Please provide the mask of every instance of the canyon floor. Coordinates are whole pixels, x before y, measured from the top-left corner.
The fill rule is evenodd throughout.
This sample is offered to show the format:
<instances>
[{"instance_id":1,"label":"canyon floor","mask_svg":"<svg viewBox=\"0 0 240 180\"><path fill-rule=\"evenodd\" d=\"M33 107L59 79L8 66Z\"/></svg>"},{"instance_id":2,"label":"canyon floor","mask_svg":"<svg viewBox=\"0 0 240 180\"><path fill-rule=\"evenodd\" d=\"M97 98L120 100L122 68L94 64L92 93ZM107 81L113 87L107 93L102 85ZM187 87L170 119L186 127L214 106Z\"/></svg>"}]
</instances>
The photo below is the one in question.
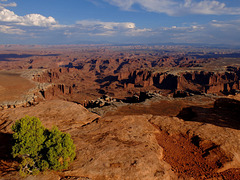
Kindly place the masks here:
<instances>
[{"instance_id":1,"label":"canyon floor","mask_svg":"<svg viewBox=\"0 0 240 180\"><path fill-rule=\"evenodd\" d=\"M238 51L213 49L209 50L202 48L198 49L182 47L174 47L178 50L171 47L154 47L158 51L141 47L114 47L74 46L46 47L7 47L2 47L0 58L0 150L0 179L9 180L22 179L37 180L54 179L58 180L89 179L187 179L191 180L196 179L230 179L240 179L240 120L239 115L240 105L239 84L240 76ZM27 115L39 117L45 127L50 128L55 125L62 131L70 133L76 146L76 157L68 169L59 172L49 171L24 178L20 177L18 171L18 163L11 155L12 135L11 127L14 122ZM198 51L205 51L205 56ZM197 53L196 57L191 55Z\"/></svg>"}]
</instances>

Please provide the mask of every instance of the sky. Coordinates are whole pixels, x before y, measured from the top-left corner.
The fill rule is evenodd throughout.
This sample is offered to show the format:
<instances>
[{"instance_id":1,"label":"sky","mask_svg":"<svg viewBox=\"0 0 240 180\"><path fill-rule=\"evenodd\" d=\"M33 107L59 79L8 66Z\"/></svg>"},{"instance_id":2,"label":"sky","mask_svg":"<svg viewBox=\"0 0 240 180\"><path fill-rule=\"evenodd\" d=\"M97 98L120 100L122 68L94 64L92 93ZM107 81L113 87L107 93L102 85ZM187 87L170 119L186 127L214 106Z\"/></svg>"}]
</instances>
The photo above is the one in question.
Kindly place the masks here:
<instances>
[{"instance_id":1,"label":"sky","mask_svg":"<svg viewBox=\"0 0 240 180\"><path fill-rule=\"evenodd\" d=\"M222 44L227 45L240 46L240 0L0 0L0 44L162 44L167 43L186 44Z\"/></svg>"}]
</instances>

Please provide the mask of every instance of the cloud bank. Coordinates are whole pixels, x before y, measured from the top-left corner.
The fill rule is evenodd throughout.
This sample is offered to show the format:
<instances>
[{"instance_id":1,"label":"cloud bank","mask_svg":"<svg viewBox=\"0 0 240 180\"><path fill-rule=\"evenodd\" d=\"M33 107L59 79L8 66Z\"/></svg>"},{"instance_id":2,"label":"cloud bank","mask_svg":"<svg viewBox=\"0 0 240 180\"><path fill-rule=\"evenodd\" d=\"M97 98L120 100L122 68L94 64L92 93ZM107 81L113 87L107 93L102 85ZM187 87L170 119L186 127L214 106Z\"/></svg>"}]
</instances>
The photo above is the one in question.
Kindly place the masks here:
<instances>
[{"instance_id":1,"label":"cloud bank","mask_svg":"<svg viewBox=\"0 0 240 180\"><path fill-rule=\"evenodd\" d=\"M57 24L56 20L52 17L51 16L47 17L45 17L39 14L28 14L24 16L19 16L14 13L14 12L7 9L0 5L0 20L1 22L10 23L17 25L28 26L44 26L42 27L52 26Z\"/></svg>"},{"instance_id":2,"label":"cloud bank","mask_svg":"<svg viewBox=\"0 0 240 180\"><path fill-rule=\"evenodd\" d=\"M28 14L24 16L20 16L16 14L12 11L5 8L11 4L0 5L0 32L6 34L26 35L25 36L29 35L33 38L37 38L37 36L43 36L50 32L55 32L56 34L60 34L69 38L75 37L88 36L107 36L111 37L115 35L124 35L128 36L131 35L135 36L142 33L142 32L149 31L149 29L140 29L136 27L135 23L129 22L105 22L97 20L86 20L78 21L74 24L70 25L63 25L58 23L52 16L46 17L40 14Z\"/></svg>"},{"instance_id":3,"label":"cloud bank","mask_svg":"<svg viewBox=\"0 0 240 180\"><path fill-rule=\"evenodd\" d=\"M17 6L17 3L10 3L6 0L0 0L0 28L0 43L25 43L32 44L39 43L43 44L54 43L80 43L84 41L118 43L163 43L167 42L184 43L211 43L215 44L219 43L228 44L240 45L240 38L239 34L240 30L240 19L225 21L219 21L213 20L205 24L199 24L195 23L186 25L173 25L170 27L161 26L157 28L140 28L133 22L121 22L94 20L82 20L70 25L61 24L52 16L47 17L40 14L27 14L23 16L19 16L7 8ZM217 1L203 0L199 1L187 0L180 0L180 2L175 0L122 0L104 0L125 10L131 10L135 4L139 4L143 8L148 11L160 13L165 13L171 15L196 14L240 14L237 8L229 8L223 3Z\"/></svg>"},{"instance_id":4,"label":"cloud bank","mask_svg":"<svg viewBox=\"0 0 240 180\"><path fill-rule=\"evenodd\" d=\"M117 6L124 10L131 10L133 7L133 5L137 4L141 6L144 10L157 13L163 13L167 14L171 16L179 16L191 14L212 15L220 15L224 14L235 15L239 15L240 13L240 8L236 7L227 7L226 4L215 0L203 0L199 1L195 0L120 0L103 0L115 6Z\"/></svg>"}]
</instances>

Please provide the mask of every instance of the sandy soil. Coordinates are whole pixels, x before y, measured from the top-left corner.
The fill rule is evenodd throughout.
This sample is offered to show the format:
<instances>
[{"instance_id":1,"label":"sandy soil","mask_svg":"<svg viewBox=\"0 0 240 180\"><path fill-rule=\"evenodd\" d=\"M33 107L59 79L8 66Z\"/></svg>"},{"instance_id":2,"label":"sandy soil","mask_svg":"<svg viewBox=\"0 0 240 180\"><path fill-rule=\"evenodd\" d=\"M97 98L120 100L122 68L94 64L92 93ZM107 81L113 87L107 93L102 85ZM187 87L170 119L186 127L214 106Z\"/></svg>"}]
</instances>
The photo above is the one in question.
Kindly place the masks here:
<instances>
[{"instance_id":1,"label":"sandy soil","mask_svg":"<svg viewBox=\"0 0 240 180\"><path fill-rule=\"evenodd\" d=\"M25 94L32 88L34 87L34 83L33 83L26 79L20 76L20 74L16 73L9 72L5 71L0 71L0 103L6 101L14 101L19 99Z\"/></svg>"},{"instance_id":2,"label":"sandy soil","mask_svg":"<svg viewBox=\"0 0 240 180\"><path fill-rule=\"evenodd\" d=\"M225 179L236 179L234 180L240 179L240 169L229 169L227 172L219 173L217 171L224 163L228 161L228 157L225 156L223 152L221 152L219 148L215 146L214 152L214 156L207 156L205 152L200 148L196 145L193 144L193 140L187 138L181 135L177 135L171 136L165 132L161 132L161 134L158 134L157 137L159 144L164 150L164 160L170 164L175 172L179 175L179 178L185 179L191 177L195 179L208 179L212 178Z\"/></svg>"}]
</instances>

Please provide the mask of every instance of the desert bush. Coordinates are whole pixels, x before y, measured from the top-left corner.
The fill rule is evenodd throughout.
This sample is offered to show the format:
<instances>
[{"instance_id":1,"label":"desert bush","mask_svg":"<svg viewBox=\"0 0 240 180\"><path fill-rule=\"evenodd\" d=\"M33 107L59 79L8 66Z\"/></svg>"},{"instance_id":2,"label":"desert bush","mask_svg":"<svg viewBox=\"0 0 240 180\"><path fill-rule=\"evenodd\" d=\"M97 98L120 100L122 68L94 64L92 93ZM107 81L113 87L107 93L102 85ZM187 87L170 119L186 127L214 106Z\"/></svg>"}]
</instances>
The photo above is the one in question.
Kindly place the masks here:
<instances>
[{"instance_id":1,"label":"desert bush","mask_svg":"<svg viewBox=\"0 0 240 180\"><path fill-rule=\"evenodd\" d=\"M36 174L40 171L44 171L48 169L59 170L66 169L73 160L75 156L75 146L71 137L68 133L64 133L59 130L56 126L50 130L47 129L42 126L41 122L38 118L26 116L26 117L16 121L14 125L12 126L14 143L12 149L12 154L14 158L18 158L20 161L20 174L24 176L32 174Z\"/></svg>"},{"instance_id":2,"label":"desert bush","mask_svg":"<svg viewBox=\"0 0 240 180\"><path fill-rule=\"evenodd\" d=\"M42 125L39 119L35 117L31 117L27 116L26 117L19 120L15 122L15 123L12 127L13 133L14 131L13 138L15 142L12 148L12 153L14 158L18 156L20 157L27 156L34 158L38 156L43 147L43 144L46 138L44 135L45 128Z\"/></svg>"},{"instance_id":3,"label":"desert bush","mask_svg":"<svg viewBox=\"0 0 240 180\"><path fill-rule=\"evenodd\" d=\"M63 132L59 131L57 127L54 127L53 129L49 131L48 136L46 140L44 146L45 144L46 155L46 159L48 162L51 169L56 170L66 169L71 161L73 161L73 160L75 156L75 147L72 140L70 135L66 133L61 133Z\"/></svg>"}]
</instances>

